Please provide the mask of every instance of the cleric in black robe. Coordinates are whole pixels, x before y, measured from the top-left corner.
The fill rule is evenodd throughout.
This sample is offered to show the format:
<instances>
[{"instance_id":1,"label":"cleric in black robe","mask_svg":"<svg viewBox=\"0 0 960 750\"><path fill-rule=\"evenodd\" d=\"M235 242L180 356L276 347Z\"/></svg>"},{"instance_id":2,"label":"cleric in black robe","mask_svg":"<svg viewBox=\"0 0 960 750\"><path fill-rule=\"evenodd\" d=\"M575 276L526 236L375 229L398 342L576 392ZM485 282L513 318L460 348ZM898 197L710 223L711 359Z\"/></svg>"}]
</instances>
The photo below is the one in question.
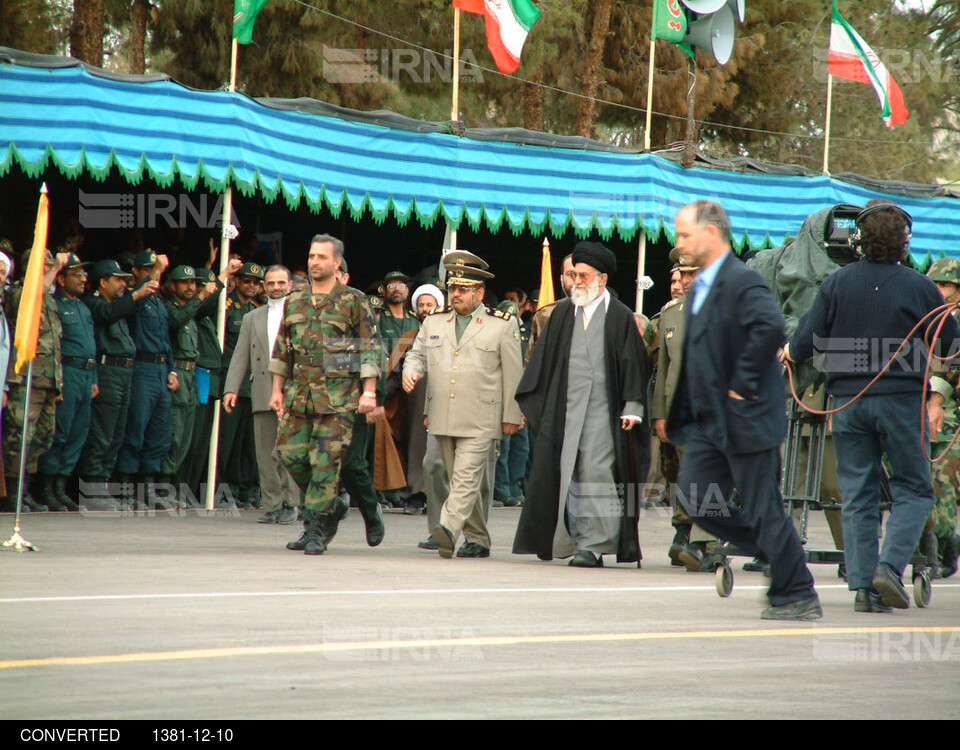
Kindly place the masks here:
<instances>
[{"instance_id":1,"label":"cleric in black robe","mask_svg":"<svg viewBox=\"0 0 960 750\"><path fill-rule=\"evenodd\" d=\"M598 279L600 298L580 302L583 313L578 314L576 286L570 299L559 302L537 344L515 395L536 440L526 494L513 548L515 554L537 554L543 560L574 555L571 566L602 567L602 554L617 554L617 562L639 562L641 556L637 534L638 499L644 475L631 471L631 447L634 467L642 471L649 463L649 434L644 404L648 374L647 356L631 310L605 292L606 279ZM573 252L574 267L608 275L616 270L615 254L597 243L580 242ZM579 526L583 523L606 525L611 537L591 546ZM590 507L589 487L600 487L603 475L603 486L611 486L613 495ZM632 430L621 429L625 417L643 418ZM603 528L588 529L586 536L604 536ZM571 367L571 351L578 351ZM572 443L564 450L565 438ZM590 387L603 381L604 387ZM560 508L565 512L560 524Z\"/></svg>"}]
</instances>

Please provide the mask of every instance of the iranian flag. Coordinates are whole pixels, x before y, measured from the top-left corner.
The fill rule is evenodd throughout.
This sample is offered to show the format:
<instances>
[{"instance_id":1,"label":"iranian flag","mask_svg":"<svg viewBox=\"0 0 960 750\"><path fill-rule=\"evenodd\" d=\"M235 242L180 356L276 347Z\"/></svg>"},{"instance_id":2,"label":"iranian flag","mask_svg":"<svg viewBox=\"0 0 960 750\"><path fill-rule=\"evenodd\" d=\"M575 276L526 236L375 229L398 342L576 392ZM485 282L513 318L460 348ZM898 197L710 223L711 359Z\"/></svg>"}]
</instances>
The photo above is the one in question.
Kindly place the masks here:
<instances>
[{"instance_id":1,"label":"iranian flag","mask_svg":"<svg viewBox=\"0 0 960 750\"><path fill-rule=\"evenodd\" d=\"M508 74L513 73L519 67L521 52L529 31L541 15L541 11L529 0L454 0L454 7L465 12L484 15L486 24L487 44L501 73Z\"/></svg>"},{"instance_id":2,"label":"iranian flag","mask_svg":"<svg viewBox=\"0 0 960 750\"><path fill-rule=\"evenodd\" d=\"M889 128L906 122L910 112L906 109L901 89L874 51L840 14L834 1L833 5L829 57L829 71L830 75L863 83L869 83L874 87L882 107L882 115Z\"/></svg>"}]
</instances>

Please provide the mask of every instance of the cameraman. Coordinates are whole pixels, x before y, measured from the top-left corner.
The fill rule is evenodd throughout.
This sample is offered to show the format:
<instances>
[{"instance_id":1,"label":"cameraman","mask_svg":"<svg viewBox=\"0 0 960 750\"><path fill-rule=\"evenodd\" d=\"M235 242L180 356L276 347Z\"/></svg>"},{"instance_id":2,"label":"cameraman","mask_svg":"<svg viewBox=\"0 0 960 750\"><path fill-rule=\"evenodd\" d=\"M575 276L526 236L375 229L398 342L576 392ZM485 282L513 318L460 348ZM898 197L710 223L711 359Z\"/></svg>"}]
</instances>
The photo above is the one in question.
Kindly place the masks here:
<instances>
[{"instance_id":1,"label":"cameraman","mask_svg":"<svg viewBox=\"0 0 960 750\"><path fill-rule=\"evenodd\" d=\"M924 389L924 325L911 339L883 377L861 399L850 403L881 370L897 346L926 314L944 303L935 283L903 264L913 221L895 204L873 200L858 216L851 243L860 249L864 259L846 266L825 279L809 311L802 319L782 358L801 363L818 354L825 355L822 367L835 408L848 407L833 416L833 433L844 500L842 515L849 589L856 591L855 612L889 612L891 607L907 609L910 601L901 579L935 500L930 471L921 442L929 440L926 424L920 425L921 400ZM882 551L878 551L878 528L880 516L881 459L885 454L893 471L890 483L894 504L887 522ZM960 325L950 316L941 330L941 340L952 345L960 336ZM930 422L941 418L939 399L928 404Z\"/></svg>"}]
</instances>

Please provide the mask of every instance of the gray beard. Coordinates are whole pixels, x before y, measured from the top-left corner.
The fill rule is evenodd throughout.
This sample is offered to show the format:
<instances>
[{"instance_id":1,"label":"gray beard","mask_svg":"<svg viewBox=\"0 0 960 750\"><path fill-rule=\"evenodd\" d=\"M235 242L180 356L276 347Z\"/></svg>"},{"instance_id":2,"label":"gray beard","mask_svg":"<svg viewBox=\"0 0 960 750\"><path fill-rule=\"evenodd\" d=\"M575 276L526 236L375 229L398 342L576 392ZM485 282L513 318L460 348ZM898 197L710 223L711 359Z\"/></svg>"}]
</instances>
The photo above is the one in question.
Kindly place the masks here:
<instances>
[{"instance_id":1,"label":"gray beard","mask_svg":"<svg viewBox=\"0 0 960 750\"><path fill-rule=\"evenodd\" d=\"M575 286L572 288L570 298L574 305L578 307L585 307L597 299L600 293L598 280L594 280L594 282L582 290Z\"/></svg>"}]
</instances>

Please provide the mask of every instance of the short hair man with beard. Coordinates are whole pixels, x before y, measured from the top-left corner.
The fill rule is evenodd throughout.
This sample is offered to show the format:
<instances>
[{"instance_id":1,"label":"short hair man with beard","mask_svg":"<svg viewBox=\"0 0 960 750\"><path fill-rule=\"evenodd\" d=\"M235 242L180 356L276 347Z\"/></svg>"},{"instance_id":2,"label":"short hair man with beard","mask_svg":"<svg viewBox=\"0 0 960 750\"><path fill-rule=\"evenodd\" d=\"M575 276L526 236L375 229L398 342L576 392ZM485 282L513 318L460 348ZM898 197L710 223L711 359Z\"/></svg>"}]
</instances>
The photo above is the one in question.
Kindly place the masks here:
<instances>
[{"instance_id":1,"label":"short hair man with beard","mask_svg":"<svg viewBox=\"0 0 960 750\"><path fill-rule=\"evenodd\" d=\"M610 296L606 282L616 270L616 255L599 243L579 242L572 255L570 299L557 303L517 390L517 399L536 439L526 499L512 550L520 554L536 554L542 559L573 557L569 565L580 567L603 567L603 554L616 554L618 562L638 562L640 557L636 523L636 506L619 492L631 482L628 442L631 430L643 420L648 367L646 354L631 310Z\"/></svg>"}]
</instances>

